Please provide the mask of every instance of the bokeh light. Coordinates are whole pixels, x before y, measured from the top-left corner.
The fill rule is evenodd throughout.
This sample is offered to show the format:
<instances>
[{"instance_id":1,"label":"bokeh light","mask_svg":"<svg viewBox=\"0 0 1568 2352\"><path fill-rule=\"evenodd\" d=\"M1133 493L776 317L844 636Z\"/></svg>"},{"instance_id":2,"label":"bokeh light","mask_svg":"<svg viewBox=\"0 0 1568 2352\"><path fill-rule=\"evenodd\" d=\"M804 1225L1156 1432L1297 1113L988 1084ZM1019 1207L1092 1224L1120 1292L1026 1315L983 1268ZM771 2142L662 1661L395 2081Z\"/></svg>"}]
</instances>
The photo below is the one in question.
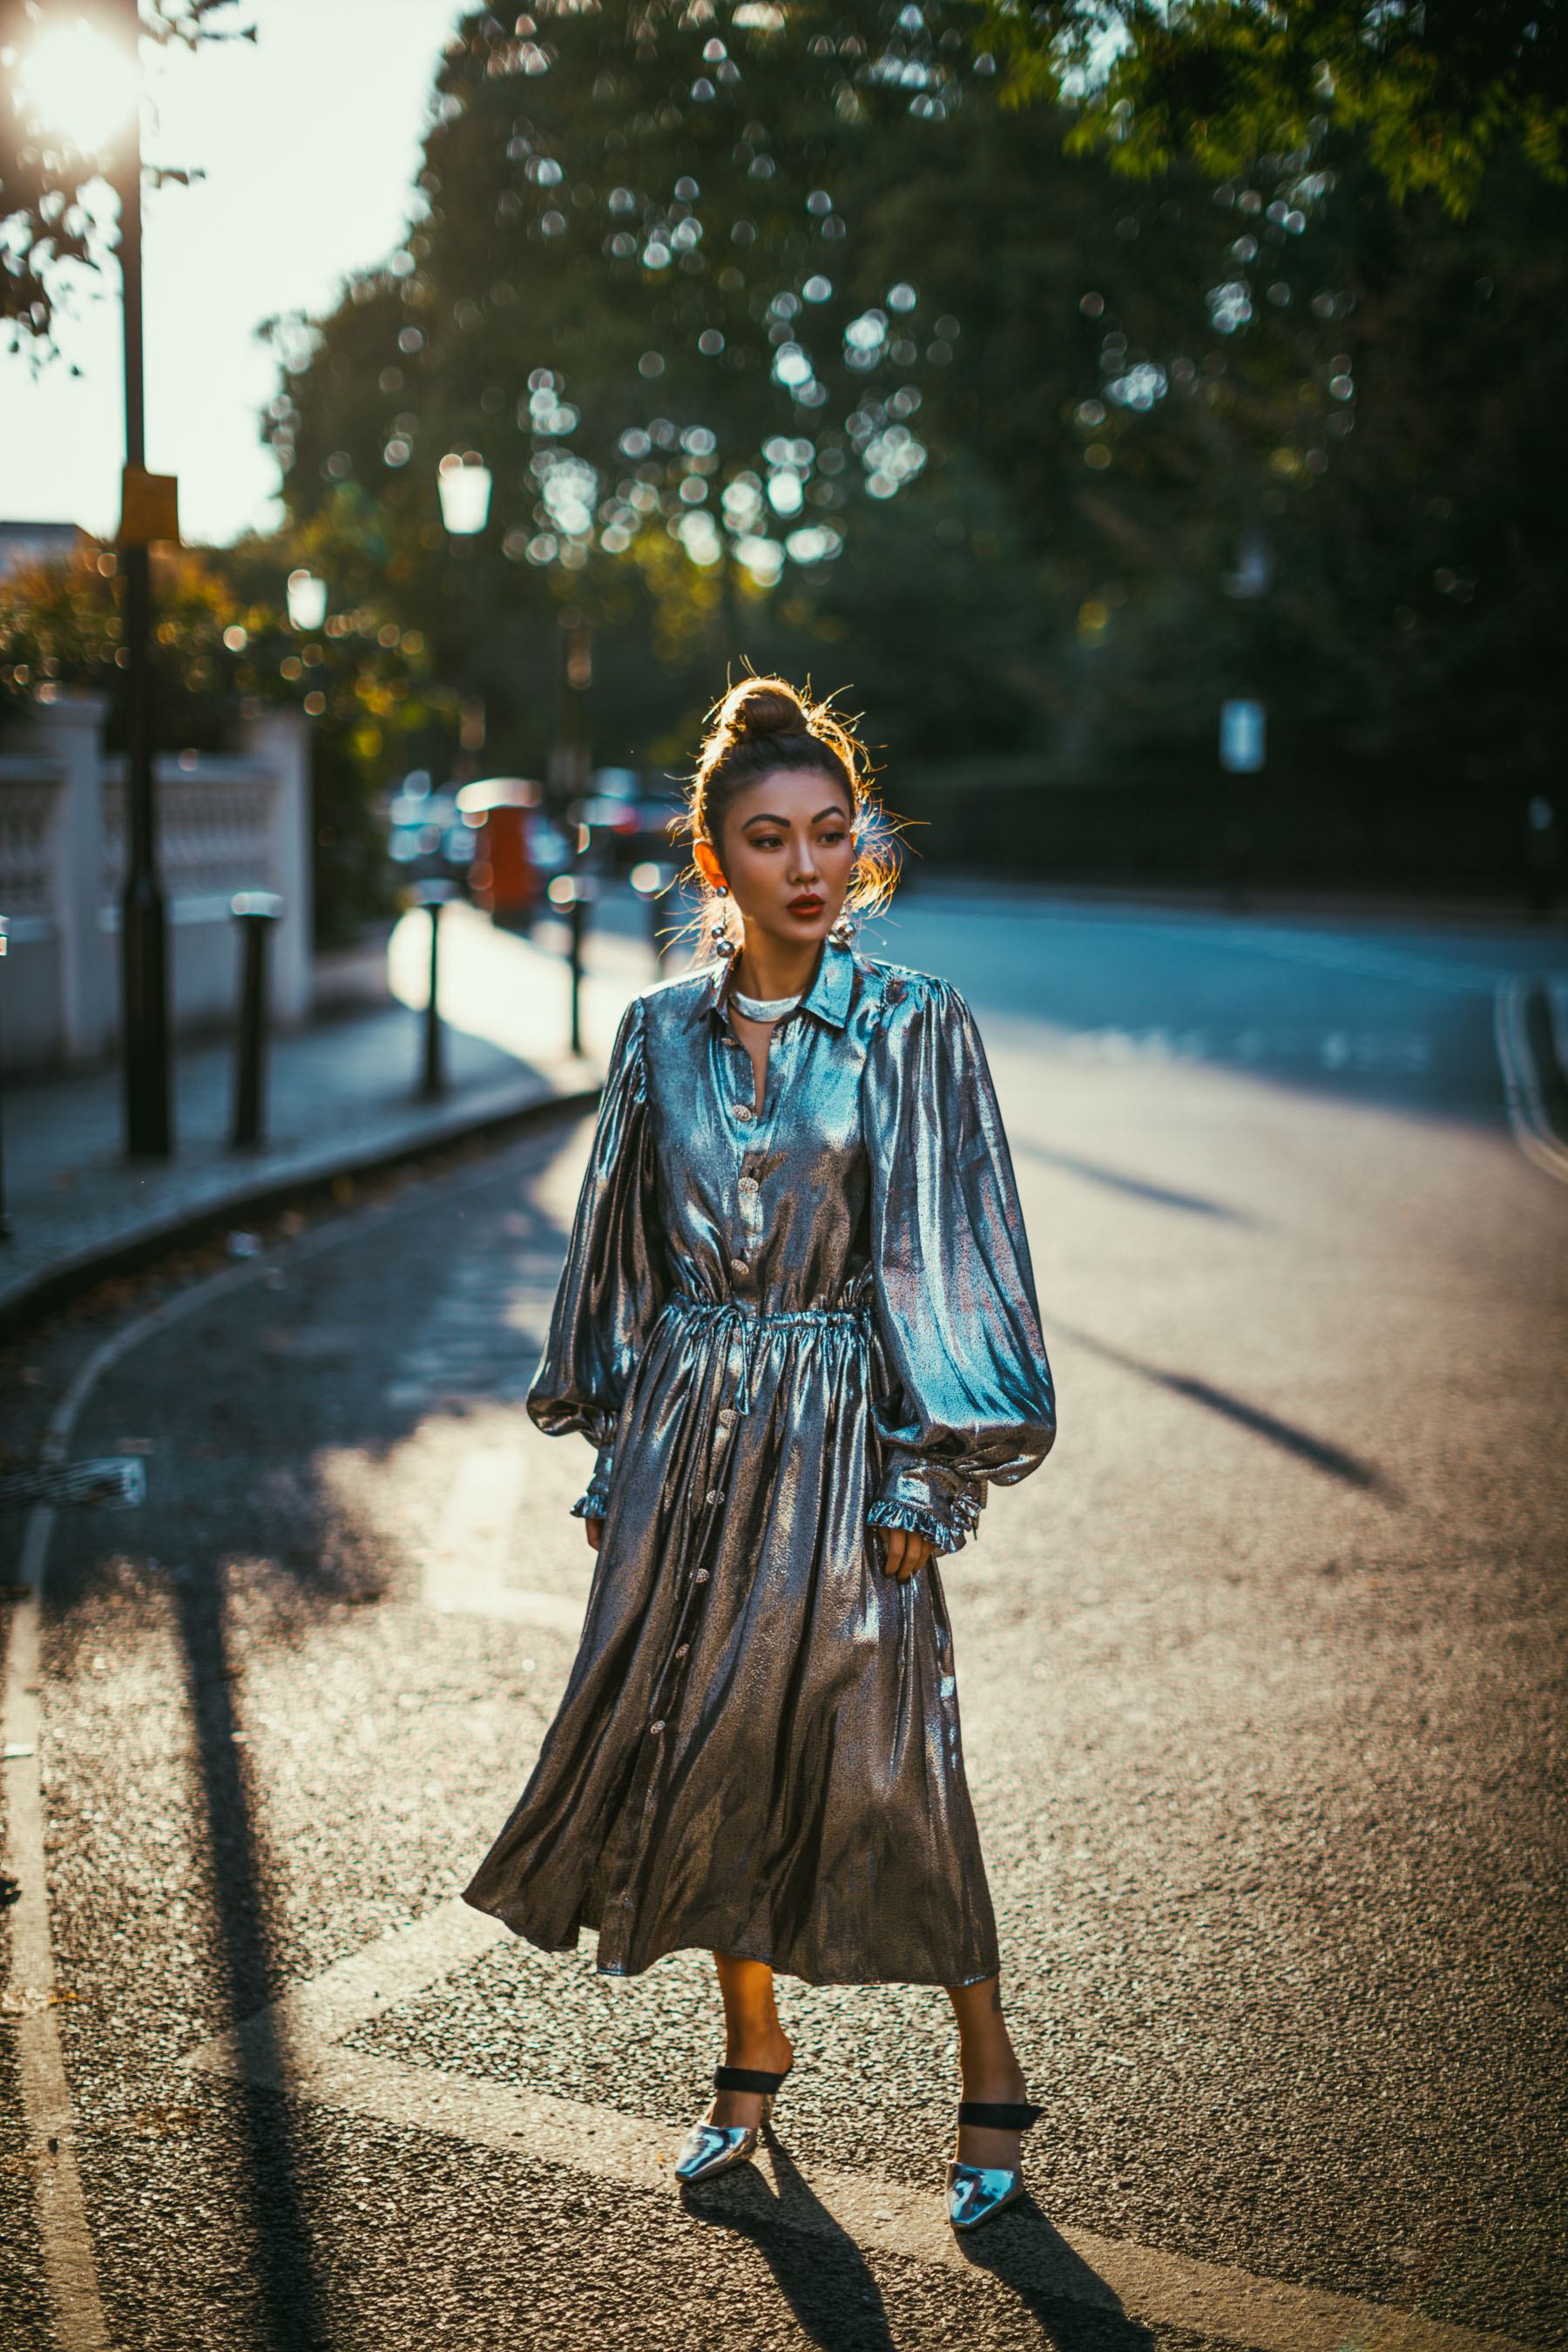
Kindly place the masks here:
<instances>
[{"instance_id":1,"label":"bokeh light","mask_svg":"<svg viewBox=\"0 0 1568 2352\"><path fill-rule=\"evenodd\" d=\"M440 461L437 475L444 526L454 536L469 536L482 530L488 519L492 483L489 470L481 464L468 464L462 457L451 452Z\"/></svg>"},{"instance_id":2,"label":"bokeh light","mask_svg":"<svg viewBox=\"0 0 1568 2352\"><path fill-rule=\"evenodd\" d=\"M321 628L326 615L329 586L325 581L300 568L289 573L287 583L287 605L290 625L304 634Z\"/></svg>"}]
</instances>

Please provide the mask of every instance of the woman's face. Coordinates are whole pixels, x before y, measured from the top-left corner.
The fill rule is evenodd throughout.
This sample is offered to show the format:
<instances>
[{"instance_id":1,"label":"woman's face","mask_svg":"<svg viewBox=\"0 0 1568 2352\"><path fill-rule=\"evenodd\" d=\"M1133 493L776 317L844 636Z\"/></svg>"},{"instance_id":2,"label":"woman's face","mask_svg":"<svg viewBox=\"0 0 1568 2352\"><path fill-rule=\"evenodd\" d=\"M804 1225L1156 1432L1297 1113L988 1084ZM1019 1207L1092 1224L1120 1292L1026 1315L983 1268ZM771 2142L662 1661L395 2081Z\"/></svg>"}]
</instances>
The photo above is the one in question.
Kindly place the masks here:
<instances>
[{"instance_id":1,"label":"woman's face","mask_svg":"<svg viewBox=\"0 0 1568 2352\"><path fill-rule=\"evenodd\" d=\"M847 793L842 782L825 773L781 769L744 788L731 802L723 820L721 844L697 843L696 861L710 885L726 884L747 923L772 938L796 947L823 941L842 910L857 854Z\"/></svg>"}]
</instances>

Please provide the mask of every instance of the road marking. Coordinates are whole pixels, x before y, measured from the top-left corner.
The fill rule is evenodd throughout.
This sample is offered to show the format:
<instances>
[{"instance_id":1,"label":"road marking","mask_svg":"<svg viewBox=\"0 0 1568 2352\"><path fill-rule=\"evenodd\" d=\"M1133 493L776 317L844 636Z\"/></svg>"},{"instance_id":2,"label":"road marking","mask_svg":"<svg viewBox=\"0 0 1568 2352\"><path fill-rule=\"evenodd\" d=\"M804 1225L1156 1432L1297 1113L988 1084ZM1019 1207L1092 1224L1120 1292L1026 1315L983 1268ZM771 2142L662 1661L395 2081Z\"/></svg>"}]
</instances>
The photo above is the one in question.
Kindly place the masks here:
<instances>
[{"instance_id":1,"label":"road marking","mask_svg":"<svg viewBox=\"0 0 1568 2352\"><path fill-rule=\"evenodd\" d=\"M1552 1034L1559 1066L1568 1073L1568 975L1553 974L1545 982Z\"/></svg>"},{"instance_id":2,"label":"road marking","mask_svg":"<svg viewBox=\"0 0 1568 2352\"><path fill-rule=\"evenodd\" d=\"M37 2185L37 2210L47 2280L61 2352L106 2352L110 2342L98 2288L92 2247L75 2157L73 2121L54 2000L55 1979L44 1864L44 1806L39 1759L41 1670L38 1591L54 1512L40 1506L28 1517L19 1580L27 1590L12 1604L3 1712L7 1825L5 1869L20 1888L9 1916L11 1965L5 2008L16 2017L16 2045L27 2151Z\"/></svg>"},{"instance_id":3,"label":"road marking","mask_svg":"<svg viewBox=\"0 0 1568 2352\"><path fill-rule=\"evenodd\" d=\"M510 1933L501 1921L454 1897L415 1923L384 1936L332 1965L321 1976L295 1986L240 2032L242 2038L265 2021L267 2033L287 2046L313 2037L333 2042L389 2008L416 1998L431 1984L476 1962ZM211 2066L235 2040L226 2033L204 2045L183 2063L191 2066Z\"/></svg>"},{"instance_id":4,"label":"road marking","mask_svg":"<svg viewBox=\"0 0 1568 2352\"><path fill-rule=\"evenodd\" d=\"M414 2066L338 2046L350 2031L476 1960L507 1935L502 1925L452 1899L413 1925L365 1946L237 2029L206 2042L180 2062L184 2069L265 2086L335 2109L592 2174L635 2189L669 2192L681 2125L657 2126L609 2107L563 2099L487 2079ZM1076 2229L1060 2230L1024 2209L1007 2223L1010 2281L1026 2267L1032 2290L1148 2325L1178 2325L1257 2352L1521 2352L1506 2338ZM772 2200L771 2221L815 2236L847 2235L858 2245L972 2277L987 2273L946 2225L937 2189L917 2190L886 2178L805 2162L776 2168L769 2158L717 2193L742 2197L748 2228L758 2220L757 2191Z\"/></svg>"},{"instance_id":5,"label":"road marking","mask_svg":"<svg viewBox=\"0 0 1568 2352\"><path fill-rule=\"evenodd\" d=\"M442 1613L474 1614L526 1623L577 1637L582 1628L586 1601L508 1585L503 1579L512 1535L521 1510L526 1484L526 1463L520 1445L469 1448L461 1458L425 1567L424 1591L427 1603Z\"/></svg>"},{"instance_id":6,"label":"road marking","mask_svg":"<svg viewBox=\"0 0 1568 2352\"><path fill-rule=\"evenodd\" d=\"M1562 1181L1568 1181L1568 1147L1558 1138L1547 1114L1541 1081L1528 1032L1527 1011L1530 981L1516 977L1500 982L1494 1001L1494 1030L1509 1118L1517 1141L1531 1162Z\"/></svg>"}]
</instances>

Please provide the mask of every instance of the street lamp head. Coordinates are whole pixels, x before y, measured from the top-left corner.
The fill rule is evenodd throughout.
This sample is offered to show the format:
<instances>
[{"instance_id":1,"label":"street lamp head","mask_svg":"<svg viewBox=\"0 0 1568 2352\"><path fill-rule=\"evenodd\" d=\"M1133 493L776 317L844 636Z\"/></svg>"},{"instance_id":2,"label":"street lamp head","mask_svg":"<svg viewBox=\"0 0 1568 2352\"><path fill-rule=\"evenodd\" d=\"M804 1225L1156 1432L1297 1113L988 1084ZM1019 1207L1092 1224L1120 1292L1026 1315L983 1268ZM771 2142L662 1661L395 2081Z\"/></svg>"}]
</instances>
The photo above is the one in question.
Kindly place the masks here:
<instances>
[{"instance_id":1,"label":"street lamp head","mask_svg":"<svg viewBox=\"0 0 1568 2352\"><path fill-rule=\"evenodd\" d=\"M16 78L42 120L67 138L77 152L86 157L101 156L119 142L132 120L141 83L133 48L118 43L81 19L58 26L39 37L20 62Z\"/></svg>"},{"instance_id":2,"label":"street lamp head","mask_svg":"<svg viewBox=\"0 0 1568 2352\"><path fill-rule=\"evenodd\" d=\"M482 530L488 519L492 483L491 471L481 463L453 453L442 457L437 473L443 520L447 532L455 536L473 535Z\"/></svg>"},{"instance_id":3,"label":"street lamp head","mask_svg":"<svg viewBox=\"0 0 1568 2352\"><path fill-rule=\"evenodd\" d=\"M321 627L326 615L329 589L325 581L300 568L289 573L287 583L287 601L289 618L292 626L302 633L313 633Z\"/></svg>"}]
</instances>

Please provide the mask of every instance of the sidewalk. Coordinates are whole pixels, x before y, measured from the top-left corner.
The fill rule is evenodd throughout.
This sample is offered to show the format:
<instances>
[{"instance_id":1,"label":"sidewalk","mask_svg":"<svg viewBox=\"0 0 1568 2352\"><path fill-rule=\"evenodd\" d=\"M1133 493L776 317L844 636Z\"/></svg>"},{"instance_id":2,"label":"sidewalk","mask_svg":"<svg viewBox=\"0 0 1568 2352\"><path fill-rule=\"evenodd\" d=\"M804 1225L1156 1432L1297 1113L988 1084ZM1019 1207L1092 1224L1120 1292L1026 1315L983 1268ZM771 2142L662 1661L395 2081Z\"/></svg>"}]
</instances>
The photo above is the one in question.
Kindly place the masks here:
<instances>
[{"instance_id":1,"label":"sidewalk","mask_svg":"<svg viewBox=\"0 0 1568 2352\"><path fill-rule=\"evenodd\" d=\"M591 1104L624 1003L652 977L651 957L637 941L607 932L590 941L584 993L584 1055L569 1054L569 978L560 956L493 928L464 904L443 913L441 988L448 1090L434 1101L419 1097L428 933L426 917L405 917L387 950L391 1001L382 1007L271 1041L266 1146L239 1153L228 1149L235 1053L226 1039L181 1050L176 1071L175 1158L164 1164L123 1160L120 1068L6 1083L2 1106L5 1193L13 1237L0 1247L0 1328L23 1321L101 1276L123 1269L162 1246L173 1246L346 1174L361 1173L557 1104Z\"/></svg>"}]
</instances>

